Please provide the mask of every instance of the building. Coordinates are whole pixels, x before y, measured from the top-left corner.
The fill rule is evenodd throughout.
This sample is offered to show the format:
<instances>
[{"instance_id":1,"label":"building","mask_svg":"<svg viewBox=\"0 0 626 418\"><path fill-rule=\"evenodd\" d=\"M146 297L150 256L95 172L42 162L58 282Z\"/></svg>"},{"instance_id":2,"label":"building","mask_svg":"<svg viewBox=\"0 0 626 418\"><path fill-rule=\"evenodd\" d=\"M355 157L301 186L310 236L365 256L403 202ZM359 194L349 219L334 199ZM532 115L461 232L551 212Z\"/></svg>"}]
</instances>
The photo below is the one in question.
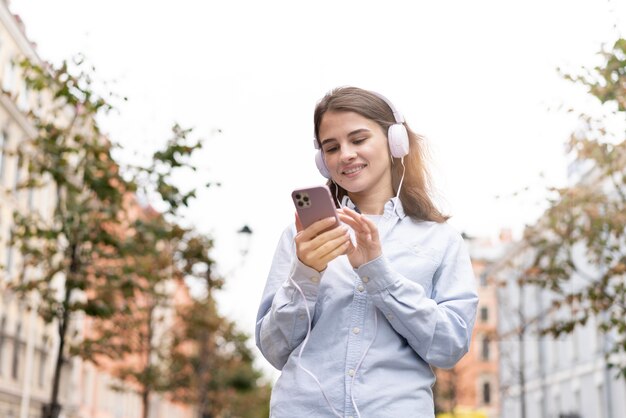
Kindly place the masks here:
<instances>
[{"instance_id":1,"label":"building","mask_svg":"<svg viewBox=\"0 0 626 418\"><path fill-rule=\"evenodd\" d=\"M39 211L43 219L49 219L55 200L54 192L50 188L22 191L15 189L27 173L25 162L20 160L15 152L20 141L36 135L24 113L33 106L40 107L45 98L27 88L15 59L25 57L39 65L43 63L34 46L26 37L24 28L19 18L10 12L8 1L2 0L0 6L0 136L0 418L39 418L44 404L49 401L54 364L58 350L58 337L54 324L46 324L37 314L37 299L21 299L7 288L7 283L21 273L19 252L9 243L14 212ZM141 401L134 391L119 392L112 389L111 384L122 385L107 370L73 357L63 366L59 401L63 405L62 418L135 418L141 415ZM151 401L152 410L151 418L172 417L193 417L193 408L174 404L159 396L152 396ZM85 332L89 324L85 319L77 318L71 325L70 335Z\"/></svg>"},{"instance_id":2,"label":"building","mask_svg":"<svg viewBox=\"0 0 626 418\"><path fill-rule=\"evenodd\" d=\"M489 280L488 271L492 263L500 257L505 248L512 242L509 230L503 230L497 240L466 237L478 290L479 301L471 345L469 351L452 370L437 370L436 400L439 411L449 413L453 411L460 416L494 418L499 415L499 394L498 367L499 359L497 339L497 316L498 308L496 294L496 286ZM443 417L449 416L442 412Z\"/></svg>"},{"instance_id":3,"label":"building","mask_svg":"<svg viewBox=\"0 0 626 418\"><path fill-rule=\"evenodd\" d=\"M539 332L550 319L562 313L551 307L552 296L547 290L534 286L526 285L520 286L518 280L524 265L532 255L532 250L521 242L509 252L492 274L503 282L498 292L499 304L499 325L501 400L501 416L515 418L531 417L544 418L613 418L626 416L626 404L625 400L626 386L624 379L616 379L616 371L609 369L604 355L608 336L599 331L593 317L584 326L575 328L573 333L554 338Z\"/></svg>"}]
</instances>

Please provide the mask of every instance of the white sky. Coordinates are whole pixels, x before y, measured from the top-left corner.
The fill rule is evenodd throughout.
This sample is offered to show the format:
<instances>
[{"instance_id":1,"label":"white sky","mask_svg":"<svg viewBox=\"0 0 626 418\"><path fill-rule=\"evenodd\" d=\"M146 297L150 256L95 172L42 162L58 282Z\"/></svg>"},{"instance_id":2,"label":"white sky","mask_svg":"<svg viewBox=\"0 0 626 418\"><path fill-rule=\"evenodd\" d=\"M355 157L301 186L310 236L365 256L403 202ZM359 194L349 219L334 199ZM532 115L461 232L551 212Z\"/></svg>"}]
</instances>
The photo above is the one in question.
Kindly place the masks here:
<instances>
[{"instance_id":1,"label":"white sky","mask_svg":"<svg viewBox=\"0 0 626 418\"><path fill-rule=\"evenodd\" d=\"M97 78L113 83L109 87L130 100L119 106L119 114L102 121L106 132L130 151L148 152L167 139L173 122L195 129L196 136L208 139L200 161L205 171L187 180L191 184L203 175L224 185L220 188L203 191L190 214L190 221L216 238L216 259L230 276L220 299L222 311L239 322L240 328L252 335L257 306L279 234L294 217L289 193L295 188L323 182L314 165L312 114L316 101L333 87L349 84L378 91L395 103L413 129L426 136L431 146L434 178L442 207L453 216L450 223L471 235L495 237L501 227L510 227L516 235L540 213L543 186L564 183L567 170L562 145L577 123L559 107L588 107L583 91L558 76L556 67L572 70L597 62L596 52L624 32L625 2L592 0L358 1L321 0L311 1L199 1L111 0L104 2L77 0L12 0L9 7L23 19L29 39L37 44L40 58L56 63L82 52L96 68ZM245 223L254 230L249 256L239 268L236 231ZM495 199L496 195L509 195L529 185L536 191L517 198Z\"/></svg>"}]
</instances>

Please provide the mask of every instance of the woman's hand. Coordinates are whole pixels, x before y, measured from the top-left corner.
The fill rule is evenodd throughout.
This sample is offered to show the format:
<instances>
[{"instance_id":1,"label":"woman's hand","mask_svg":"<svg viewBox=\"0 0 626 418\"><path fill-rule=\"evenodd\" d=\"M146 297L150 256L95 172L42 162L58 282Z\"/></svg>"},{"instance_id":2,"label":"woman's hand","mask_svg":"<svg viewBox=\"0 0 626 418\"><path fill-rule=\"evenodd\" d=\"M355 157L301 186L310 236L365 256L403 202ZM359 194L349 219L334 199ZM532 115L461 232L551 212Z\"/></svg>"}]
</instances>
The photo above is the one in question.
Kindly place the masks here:
<instances>
[{"instance_id":1,"label":"woman's hand","mask_svg":"<svg viewBox=\"0 0 626 418\"><path fill-rule=\"evenodd\" d=\"M357 268L363 264L373 260L381 255L382 251L377 227L370 219L348 208L345 207L338 210L340 220L350 226L355 231L356 247L351 244L347 253L348 258L353 268Z\"/></svg>"},{"instance_id":2,"label":"woman's hand","mask_svg":"<svg viewBox=\"0 0 626 418\"><path fill-rule=\"evenodd\" d=\"M335 218L326 218L311 224L308 228L304 229L296 213L296 225L297 233L295 239L297 257L302 263L320 272L326 268L328 263L340 255L345 254L348 249L351 245L348 229L344 226L340 225L330 230L321 232L330 227L336 222Z\"/></svg>"}]
</instances>

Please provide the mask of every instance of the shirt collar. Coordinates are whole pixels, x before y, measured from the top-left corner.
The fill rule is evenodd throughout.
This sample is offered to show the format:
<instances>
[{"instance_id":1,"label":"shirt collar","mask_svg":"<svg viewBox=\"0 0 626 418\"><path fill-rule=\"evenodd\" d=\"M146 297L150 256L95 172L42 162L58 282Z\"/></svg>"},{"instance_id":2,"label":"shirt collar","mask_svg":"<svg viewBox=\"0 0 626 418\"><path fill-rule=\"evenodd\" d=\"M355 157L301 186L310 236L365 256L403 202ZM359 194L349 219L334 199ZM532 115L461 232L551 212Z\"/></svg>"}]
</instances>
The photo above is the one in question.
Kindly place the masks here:
<instances>
[{"instance_id":1,"label":"shirt collar","mask_svg":"<svg viewBox=\"0 0 626 418\"><path fill-rule=\"evenodd\" d=\"M383 216L388 217L392 215L395 209L395 215L402 219L406 216L400 199L396 196L387 201L384 207L384 211ZM350 199L347 194L342 197L341 205L349 208L356 211L356 212L361 213L357 206Z\"/></svg>"}]
</instances>

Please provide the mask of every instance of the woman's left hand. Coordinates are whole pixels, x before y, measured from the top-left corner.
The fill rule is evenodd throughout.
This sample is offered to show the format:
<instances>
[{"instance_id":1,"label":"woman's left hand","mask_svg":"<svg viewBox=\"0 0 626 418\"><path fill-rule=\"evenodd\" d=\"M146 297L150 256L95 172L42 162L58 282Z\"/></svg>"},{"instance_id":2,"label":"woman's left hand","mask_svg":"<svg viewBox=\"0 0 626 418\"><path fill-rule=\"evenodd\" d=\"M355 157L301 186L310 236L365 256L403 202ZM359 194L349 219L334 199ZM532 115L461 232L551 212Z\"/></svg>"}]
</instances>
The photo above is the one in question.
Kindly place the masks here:
<instances>
[{"instance_id":1,"label":"woman's left hand","mask_svg":"<svg viewBox=\"0 0 626 418\"><path fill-rule=\"evenodd\" d=\"M340 220L351 227L355 231L356 247L351 244L346 254L353 268L357 268L363 264L373 260L382 254L381 246L377 228L373 221L362 215L348 208L344 208L337 210Z\"/></svg>"}]
</instances>

